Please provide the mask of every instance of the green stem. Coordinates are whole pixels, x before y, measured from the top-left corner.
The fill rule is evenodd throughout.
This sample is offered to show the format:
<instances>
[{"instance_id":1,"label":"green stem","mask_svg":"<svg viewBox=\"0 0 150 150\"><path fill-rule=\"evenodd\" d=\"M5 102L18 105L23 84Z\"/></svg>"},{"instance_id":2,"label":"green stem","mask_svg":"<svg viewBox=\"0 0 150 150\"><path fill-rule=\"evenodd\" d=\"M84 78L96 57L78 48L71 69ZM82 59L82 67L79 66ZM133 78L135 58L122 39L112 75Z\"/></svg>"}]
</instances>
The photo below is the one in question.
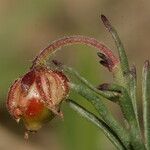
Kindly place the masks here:
<instances>
[{"instance_id":1,"label":"green stem","mask_svg":"<svg viewBox=\"0 0 150 150\"><path fill-rule=\"evenodd\" d=\"M109 92L108 90L108 92L99 90L96 88L91 84L84 78L76 71L73 69L64 65L61 65L59 69L61 68L62 70L70 76L70 78L73 78L73 80L79 81L83 84L85 85L92 90L98 94L102 96L107 99L112 100L110 101L115 101L113 100L115 97L119 97L120 95L120 93L116 92Z\"/></svg>"},{"instance_id":2,"label":"green stem","mask_svg":"<svg viewBox=\"0 0 150 150\"><path fill-rule=\"evenodd\" d=\"M78 84L70 83L70 87L71 89L87 99L95 108L98 112L102 118L108 125L118 136L122 142L123 142L126 147L126 148L130 149L129 141L129 137L127 132L126 131L114 118L111 114L111 113L103 103L100 96L96 93L84 85L80 84L80 85Z\"/></svg>"},{"instance_id":3,"label":"green stem","mask_svg":"<svg viewBox=\"0 0 150 150\"><path fill-rule=\"evenodd\" d=\"M136 86L135 83L135 79L131 78L130 77L130 73L128 60L126 55L124 47L117 32L113 26L111 24L107 18L103 15L101 15L101 18L105 26L111 34L114 40L118 50L120 61L120 66L118 65L116 69L115 78L119 85L120 85L126 89L122 91L124 92L122 99L121 97L120 100L120 104L124 113L125 117L128 121L131 127L131 132L132 138L130 139L135 138L132 140L135 148L140 148L145 149L142 142L141 141L141 136L140 127L138 121L136 104L135 95L135 90ZM139 145L138 142L135 141L139 141ZM138 136L139 138L139 139L137 138ZM137 147L136 144L136 142L137 143ZM141 147L138 147L139 146Z\"/></svg>"},{"instance_id":4,"label":"green stem","mask_svg":"<svg viewBox=\"0 0 150 150\"><path fill-rule=\"evenodd\" d=\"M33 62L33 64L32 68L39 66L47 65L46 64L46 62L53 53L57 50L65 46L76 44L83 44L94 47L95 48L99 50L101 54L98 56L102 59L101 63L109 69L109 71L112 71L116 80L120 86L122 95L120 96L116 91L106 92L100 91L95 88L84 79L74 72L76 81L73 78L73 80L69 82L70 88L84 97L90 102L91 102L98 112L106 124L115 132L118 137L124 144L127 149L131 149L130 145L131 146L136 149L144 150L145 148L143 145L141 138L140 131L138 124L138 118L136 116L135 107L133 101L130 97L134 98L132 94L134 94L130 91L133 90L134 83L131 82L129 75L130 74L128 61L127 58L123 45L116 31L112 26L105 16L102 15L102 19L105 25L112 35L113 39L114 39L118 49L120 61L115 57L110 49L109 49L103 44L92 38L81 36L76 36L66 37L55 41L47 47L41 51L41 53L37 56ZM130 134L117 122L111 114L111 113L103 103L101 100L102 96L109 99L111 99L117 94L117 96L119 96L119 102L125 117L127 120L130 126ZM70 74L71 70L66 70L64 69L63 71L68 73L69 71L69 75L71 78L72 74ZM118 86L114 87L118 89Z\"/></svg>"},{"instance_id":5,"label":"green stem","mask_svg":"<svg viewBox=\"0 0 150 150\"><path fill-rule=\"evenodd\" d=\"M136 117L134 112L134 108L132 106L132 102L129 95L127 90L123 87L118 85L112 84L107 87L109 89L107 90L117 91L121 91L122 94L121 95L119 98L119 102L123 113L126 120L128 121L129 125L128 125L130 129L130 138L132 146L137 150L145 150L145 147L142 141L142 139L138 124L137 125ZM132 115L130 114L134 114L134 116Z\"/></svg>"},{"instance_id":6,"label":"green stem","mask_svg":"<svg viewBox=\"0 0 150 150\"><path fill-rule=\"evenodd\" d=\"M141 136L138 125L137 124L135 115L134 110L134 109L132 106L132 102L129 95L127 91L124 87L118 85L112 84L113 85L109 85L107 90L110 90L111 92L122 93L118 95L119 99L119 105L120 105L126 120L127 120L131 129L130 130L131 139L129 139L133 142L131 144L134 148L139 149L144 149L143 142L142 144ZM64 73L69 76L69 78L73 84L71 84L71 88L76 91L80 94L85 97L85 95L88 96L89 93L92 92L97 94L100 96L107 98L105 94L106 91L101 91L97 90L87 81L82 77L75 71L73 69L63 65L62 65L60 66L59 66ZM91 91L86 92L85 90L87 88ZM99 102L97 100L97 105L100 103L102 104L102 102ZM87 95L85 94L86 95L82 94L85 92L88 93ZM108 113L107 115L103 115L106 117L107 116L108 118ZM97 108L98 111L98 107L100 108L101 107L99 105ZM108 109L104 107L104 110ZM109 123L107 121L111 119L109 119L105 122ZM84 86L86 88L81 88ZM112 124L111 122L109 125ZM88 97L85 98L88 99ZM91 94L92 96L92 93ZM96 103L95 104L96 106ZM102 114L101 115L102 117ZM131 115L132 114L134 115Z\"/></svg>"},{"instance_id":7,"label":"green stem","mask_svg":"<svg viewBox=\"0 0 150 150\"><path fill-rule=\"evenodd\" d=\"M116 147L119 150L127 150L123 144L117 136L105 122L92 113L87 110L86 109L75 102L71 100L67 100L66 102L68 103L71 108L80 114L80 115L88 120L94 124L102 130L102 131L108 138Z\"/></svg>"},{"instance_id":8,"label":"green stem","mask_svg":"<svg viewBox=\"0 0 150 150\"><path fill-rule=\"evenodd\" d=\"M141 135L139 130L139 126L137 126L136 117L135 118L134 108L132 106L132 102L128 93L124 87L113 84L112 86L111 84L109 88L113 94L113 92L118 93L119 93L120 90L121 92L122 93L118 95L119 101L118 101L120 105L125 117L128 122L132 129L131 132L133 134L131 134L133 138L132 137L134 147L143 149L143 145L141 141ZM106 95L105 91L101 91L96 89L86 80L82 77L75 71L71 68L68 67L64 65L61 65L61 69L63 70L65 74L69 75L69 79L70 78L72 82L79 81L81 82L77 82L78 85L81 84L87 87L93 91L94 92L106 98L111 98ZM132 115L130 114L134 114L134 116Z\"/></svg>"}]
</instances>

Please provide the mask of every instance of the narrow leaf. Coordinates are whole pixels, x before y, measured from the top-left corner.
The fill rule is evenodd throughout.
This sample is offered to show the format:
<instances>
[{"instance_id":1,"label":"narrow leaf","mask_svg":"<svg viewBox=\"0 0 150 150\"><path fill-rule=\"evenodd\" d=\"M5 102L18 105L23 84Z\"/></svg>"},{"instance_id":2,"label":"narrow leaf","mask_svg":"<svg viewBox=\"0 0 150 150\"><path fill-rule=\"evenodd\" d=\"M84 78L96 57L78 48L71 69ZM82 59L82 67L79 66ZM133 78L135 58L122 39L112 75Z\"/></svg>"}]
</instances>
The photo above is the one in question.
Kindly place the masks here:
<instances>
[{"instance_id":1,"label":"narrow leaf","mask_svg":"<svg viewBox=\"0 0 150 150\"><path fill-rule=\"evenodd\" d=\"M127 57L125 51L124 47L117 32L113 26L111 24L107 18L103 15L101 15L101 18L105 26L111 34L116 44L119 54L120 61L122 72L123 70L123 75L127 75L125 74L129 73L129 66Z\"/></svg>"},{"instance_id":2,"label":"narrow leaf","mask_svg":"<svg viewBox=\"0 0 150 150\"><path fill-rule=\"evenodd\" d=\"M96 93L83 84L80 84L70 83L70 88L74 91L82 96L92 104L100 115L101 117L108 125L117 135L119 137L126 147L127 148L129 148L129 136L127 132L112 115L112 114L107 108L104 104L102 100L102 97L101 97Z\"/></svg>"},{"instance_id":3,"label":"narrow leaf","mask_svg":"<svg viewBox=\"0 0 150 150\"><path fill-rule=\"evenodd\" d=\"M143 95L142 93L143 97L143 111L144 127L144 131L145 141L147 149L148 150L150 150L150 63L147 59L147 61L145 61L143 71L143 80L142 85Z\"/></svg>"},{"instance_id":4,"label":"narrow leaf","mask_svg":"<svg viewBox=\"0 0 150 150\"><path fill-rule=\"evenodd\" d=\"M99 118L94 114L90 112L75 102L71 100L67 100L66 102L68 103L71 108L80 114L80 115L88 120L94 124L102 130L102 131L108 138L116 147L119 150L124 150L126 149L122 142L121 141L117 136L114 131L112 131L110 127L101 119Z\"/></svg>"},{"instance_id":5,"label":"narrow leaf","mask_svg":"<svg viewBox=\"0 0 150 150\"><path fill-rule=\"evenodd\" d=\"M136 69L134 65L133 65L130 70L130 91L132 103L136 117L137 122L139 130L140 130L140 127L138 117L137 103L136 99L137 97L136 96L136 92L137 80Z\"/></svg>"},{"instance_id":6,"label":"narrow leaf","mask_svg":"<svg viewBox=\"0 0 150 150\"><path fill-rule=\"evenodd\" d=\"M71 68L66 66L55 60L53 60L54 66L55 64L58 68L56 69L62 70L67 74L72 81L76 82L80 82L85 85L92 90L101 96L114 102L115 102L114 99L115 98L120 96L120 93L116 92L109 92L111 91L107 92L104 92L100 90L99 90L96 88L81 76L78 72Z\"/></svg>"},{"instance_id":7,"label":"narrow leaf","mask_svg":"<svg viewBox=\"0 0 150 150\"><path fill-rule=\"evenodd\" d=\"M145 147L143 143L142 144L142 139L138 124L137 123L136 117L134 112L134 108L133 108L131 99L129 93L128 95L128 91L123 87L119 85L113 84L108 84L107 86L107 90L117 91L121 91L121 95L123 95L119 97L119 101L118 101L125 118L127 121L129 125L128 124L130 130L131 142L132 146L136 149L145 150Z\"/></svg>"},{"instance_id":8,"label":"narrow leaf","mask_svg":"<svg viewBox=\"0 0 150 150\"><path fill-rule=\"evenodd\" d=\"M84 97L85 99L91 103L100 115L101 117L109 126L117 135L119 137L126 147L127 148L131 147L130 146L129 140L129 136L127 132L120 124L112 115L112 114L107 108L104 104L102 100L103 97L107 97L103 91L99 91L99 90L95 88L76 72L73 69L63 65L59 63L59 65L57 66L59 70L63 71L65 75L67 75L70 80L69 85L72 90L77 93ZM55 64L56 66L56 63Z\"/></svg>"}]
</instances>

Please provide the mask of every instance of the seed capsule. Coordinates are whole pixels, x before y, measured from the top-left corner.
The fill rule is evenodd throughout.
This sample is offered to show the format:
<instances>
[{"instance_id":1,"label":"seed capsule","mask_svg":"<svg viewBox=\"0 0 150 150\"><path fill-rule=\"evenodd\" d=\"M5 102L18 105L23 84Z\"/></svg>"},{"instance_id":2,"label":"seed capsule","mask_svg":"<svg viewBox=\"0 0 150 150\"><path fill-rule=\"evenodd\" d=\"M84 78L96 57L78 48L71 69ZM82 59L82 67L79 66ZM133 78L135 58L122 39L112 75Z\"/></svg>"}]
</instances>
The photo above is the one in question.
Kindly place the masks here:
<instances>
[{"instance_id":1,"label":"seed capsule","mask_svg":"<svg viewBox=\"0 0 150 150\"><path fill-rule=\"evenodd\" d=\"M63 100L67 97L69 91L68 84L68 80L65 75L61 72L55 71L50 70L46 68L34 68L22 77L15 81L13 85L12 85L8 94L7 105L7 107L11 115L15 118L18 123L20 119L22 119L24 123L27 130L28 131L36 131L45 123L49 121L55 117L57 115L61 117L63 116L61 111L60 110L60 105Z\"/></svg>"}]
</instances>

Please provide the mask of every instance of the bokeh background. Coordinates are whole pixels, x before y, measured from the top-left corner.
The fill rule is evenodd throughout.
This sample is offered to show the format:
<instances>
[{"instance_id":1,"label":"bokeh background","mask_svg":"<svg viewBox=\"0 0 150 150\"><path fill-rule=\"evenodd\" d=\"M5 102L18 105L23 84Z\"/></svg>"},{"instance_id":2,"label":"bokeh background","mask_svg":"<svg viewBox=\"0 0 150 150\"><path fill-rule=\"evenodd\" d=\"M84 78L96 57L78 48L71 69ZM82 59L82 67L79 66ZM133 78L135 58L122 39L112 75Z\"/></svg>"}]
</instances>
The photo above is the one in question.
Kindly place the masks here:
<instances>
[{"instance_id":1,"label":"bokeh background","mask_svg":"<svg viewBox=\"0 0 150 150\"><path fill-rule=\"evenodd\" d=\"M116 53L116 48L111 37L104 27L99 17L101 13L102 13L109 17L114 25L117 29L125 46L129 60L131 64L136 64L138 69L139 89L138 95L139 97L139 109L141 110L140 106L141 102L140 84L142 67L144 59L149 59L150 55L150 1L142 0L134 0L130 1L124 0L71 0L31 0L0 0L0 108L0 150L14 150L18 149L23 150L98 150L102 149L111 150L116 149L108 140L96 127L79 116L64 104L62 108L64 112L64 121L57 118L45 126L35 135L31 135L29 141L24 141L23 137L24 129L22 124L17 125L15 121L9 115L5 107L5 102L8 89L12 82L27 71L31 65L32 60L38 52L52 41L64 36L79 34L94 37L104 42ZM77 70L83 76L95 85L95 86L102 82L112 82L111 74L99 65L95 50L84 46L72 46L59 51L55 57ZM116 118L122 122L120 111L117 106L104 100ZM72 94L70 97L94 112L92 107L85 100L79 96Z\"/></svg>"}]
</instances>

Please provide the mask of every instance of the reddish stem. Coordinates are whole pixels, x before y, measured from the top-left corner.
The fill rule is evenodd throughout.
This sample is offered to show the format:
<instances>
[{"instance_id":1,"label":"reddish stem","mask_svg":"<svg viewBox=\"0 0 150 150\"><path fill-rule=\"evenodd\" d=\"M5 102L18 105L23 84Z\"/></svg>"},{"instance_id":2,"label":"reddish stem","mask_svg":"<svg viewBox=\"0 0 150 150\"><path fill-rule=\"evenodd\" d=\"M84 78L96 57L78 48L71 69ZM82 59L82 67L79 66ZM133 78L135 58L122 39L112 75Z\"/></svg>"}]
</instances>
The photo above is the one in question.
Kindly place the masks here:
<instances>
[{"instance_id":1,"label":"reddish stem","mask_svg":"<svg viewBox=\"0 0 150 150\"><path fill-rule=\"evenodd\" d=\"M55 41L42 50L39 54L34 60L33 62L33 66L32 67L40 65L45 64L46 60L50 57L50 55L56 51L57 50L63 47L75 44L82 44L90 46L95 48L99 50L100 50L100 52L106 56L111 62L111 70L113 70L113 69L119 62L118 58L114 56L114 55L110 49L103 44L96 40L96 39L83 36L80 36L79 35L75 36L65 37L56 41Z\"/></svg>"}]
</instances>

